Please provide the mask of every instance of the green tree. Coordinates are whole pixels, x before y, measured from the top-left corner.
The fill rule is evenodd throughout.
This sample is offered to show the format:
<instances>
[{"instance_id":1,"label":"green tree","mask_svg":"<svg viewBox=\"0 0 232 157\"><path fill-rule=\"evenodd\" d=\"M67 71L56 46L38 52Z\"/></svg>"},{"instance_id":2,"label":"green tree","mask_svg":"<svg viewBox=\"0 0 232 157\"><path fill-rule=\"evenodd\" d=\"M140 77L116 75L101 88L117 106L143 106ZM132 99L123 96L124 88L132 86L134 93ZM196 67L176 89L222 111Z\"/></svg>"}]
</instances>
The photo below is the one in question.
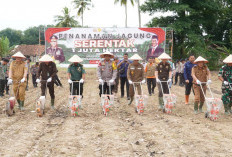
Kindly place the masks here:
<instances>
[{"instance_id":1,"label":"green tree","mask_svg":"<svg viewBox=\"0 0 232 157\"><path fill-rule=\"evenodd\" d=\"M18 30L16 30L9 28L7 28L1 31L0 32L0 37L7 37L9 39L10 43L9 47L10 45L10 47L14 45L18 45L22 43L23 34L22 31Z\"/></svg>"},{"instance_id":2,"label":"green tree","mask_svg":"<svg viewBox=\"0 0 232 157\"><path fill-rule=\"evenodd\" d=\"M75 20L75 17L70 15L70 11L66 6L64 9L63 7L62 14L63 15L57 15L53 18L55 18L55 22L59 22L56 24L56 27L78 27L79 25L78 21Z\"/></svg>"},{"instance_id":3,"label":"green tree","mask_svg":"<svg viewBox=\"0 0 232 157\"><path fill-rule=\"evenodd\" d=\"M9 53L10 47L9 48L10 43L7 37L1 37L0 40L0 55L1 57L5 56Z\"/></svg>"},{"instance_id":4,"label":"green tree","mask_svg":"<svg viewBox=\"0 0 232 157\"><path fill-rule=\"evenodd\" d=\"M31 27L29 28L24 31L23 39L22 40L22 44L32 45L36 45L39 44L39 38L40 36L41 44L44 45L44 26L40 25L41 26Z\"/></svg>"},{"instance_id":5,"label":"green tree","mask_svg":"<svg viewBox=\"0 0 232 157\"><path fill-rule=\"evenodd\" d=\"M122 7L124 4L125 8L125 27L127 27L127 7L128 1L130 1L133 6L134 6L134 0L116 0L115 1L114 3L116 4L120 2Z\"/></svg>"},{"instance_id":6,"label":"green tree","mask_svg":"<svg viewBox=\"0 0 232 157\"><path fill-rule=\"evenodd\" d=\"M87 8L87 10L91 9L89 8L91 5L91 0L74 0L73 3L75 4L75 8L78 9L77 14L79 16L81 16L82 20L82 28L84 25L84 12Z\"/></svg>"},{"instance_id":7,"label":"green tree","mask_svg":"<svg viewBox=\"0 0 232 157\"><path fill-rule=\"evenodd\" d=\"M221 45L225 43L223 39L225 29L223 28L221 20L226 17L224 13L225 9L227 5L223 4L224 0L214 1L210 0L190 1L184 0L147 0L141 7L142 12L148 12L151 16L156 12L166 13L168 12L172 12L172 15L167 16L155 17L148 23L148 27L170 27L174 29L174 57L177 58L186 57L189 53L193 53L205 56L209 54L209 52L213 54L217 51L212 49L212 45L216 43Z\"/></svg>"}]
</instances>

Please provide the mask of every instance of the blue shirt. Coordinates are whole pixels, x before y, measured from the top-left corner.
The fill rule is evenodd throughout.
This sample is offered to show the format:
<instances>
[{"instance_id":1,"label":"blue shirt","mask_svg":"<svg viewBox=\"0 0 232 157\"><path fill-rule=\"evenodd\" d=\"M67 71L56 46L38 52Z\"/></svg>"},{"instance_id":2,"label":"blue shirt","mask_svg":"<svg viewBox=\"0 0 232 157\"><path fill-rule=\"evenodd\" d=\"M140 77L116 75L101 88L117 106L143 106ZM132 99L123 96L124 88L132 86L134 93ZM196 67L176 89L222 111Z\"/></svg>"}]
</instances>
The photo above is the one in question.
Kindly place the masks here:
<instances>
[{"instance_id":1,"label":"blue shirt","mask_svg":"<svg viewBox=\"0 0 232 157\"><path fill-rule=\"evenodd\" d=\"M189 61L185 63L184 68L184 78L185 80L189 80L189 82L192 82L193 80L192 75L191 77L192 67L196 65L194 64Z\"/></svg>"},{"instance_id":2,"label":"blue shirt","mask_svg":"<svg viewBox=\"0 0 232 157\"><path fill-rule=\"evenodd\" d=\"M121 77L127 77L127 72L129 64L133 62L129 60L128 59L129 63L123 62L125 63L122 63L119 69L120 76ZM121 73L120 72L122 69L126 69L122 71L124 71L125 72ZM119 64L124 61L122 60L119 62Z\"/></svg>"}]
</instances>

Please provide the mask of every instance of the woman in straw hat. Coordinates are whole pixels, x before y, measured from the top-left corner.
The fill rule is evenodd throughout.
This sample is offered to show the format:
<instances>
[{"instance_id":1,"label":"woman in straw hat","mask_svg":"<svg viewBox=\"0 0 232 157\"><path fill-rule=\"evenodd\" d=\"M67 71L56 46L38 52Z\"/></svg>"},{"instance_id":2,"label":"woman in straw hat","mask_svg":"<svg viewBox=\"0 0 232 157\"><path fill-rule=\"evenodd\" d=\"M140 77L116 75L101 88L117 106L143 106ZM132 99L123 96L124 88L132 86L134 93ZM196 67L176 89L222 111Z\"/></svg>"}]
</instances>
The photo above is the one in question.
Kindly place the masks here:
<instances>
[{"instance_id":1,"label":"woman in straw hat","mask_svg":"<svg viewBox=\"0 0 232 157\"><path fill-rule=\"evenodd\" d=\"M144 74L144 69L143 65L138 62L142 60L144 60L137 54L135 54L129 59L133 61L129 66L127 71L127 75L128 81L130 85L129 87L129 91L130 101L128 105L129 105L133 102L134 96L135 90L134 92L133 82L138 82L145 83ZM141 95L141 86L138 84L134 84L138 91L138 94Z\"/></svg>"},{"instance_id":2,"label":"woman in straw hat","mask_svg":"<svg viewBox=\"0 0 232 157\"><path fill-rule=\"evenodd\" d=\"M228 116L229 112L232 113L231 109L232 103L232 91L230 83L231 85L232 83L232 55L229 55L223 62L226 64L220 68L222 69L219 70L218 78L222 81L222 99L224 106L225 112Z\"/></svg>"},{"instance_id":3,"label":"woman in straw hat","mask_svg":"<svg viewBox=\"0 0 232 157\"><path fill-rule=\"evenodd\" d=\"M23 110L25 97L26 81L27 75L27 71L28 71L26 63L22 60L26 58L21 52L18 52L11 57L15 59L15 60L11 62L10 66L9 75L8 84L12 84L13 82L13 88L14 94L19 105L19 109L22 110Z\"/></svg>"},{"instance_id":4,"label":"woman in straw hat","mask_svg":"<svg viewBox=\"0 0 232 157\"><path fill-rule=\"evenodd\" d=\"M105 58L98 64L97 72L97 76L99 80L99 91L100 89L99 95L101 98L101 94L108 92L107 93L107 94L112 94L112 92L114 85L115 80L117 76L117 66L114 61L109 60L114 58L114 55L111 53L107 51L100 55L101 58ZM109 88L109 84L111 87L111 93L110 93ZM103 92L102 89L102 85L103 87Z\"/></svg>"},{"instance_id":5,"label":"woman in straw hat","mask_svg":"<svg viewBox=\"0 0 232 157\"><path fill-rule=\"evenodd\" d=\"M54 86L55 76L57 72L56 64L54 63L52 58L48 55L44 55L44 56L38 60L41 62L39 66L39 69L37 75L37 79L36 81L37 83L41 82L41 96L45 96L45 94L46 84L49 89L49 93L51 97L51 108L54 109L55 94L54 93ZM42 81L39 80L40 76L42 80Z\"/></svg>"},{"instance_id":6,"label":"woman in straw hat","mask_svg":"<svg viewBox=\"0 0 232 157\"><path fill-rule=\"evenodd\" d=\"M194 102L194 110L195 114L197 114L199 108L199 112L203 112L202 109L205 99L200 86L201 84L202 86L204 93L206 93L206 87L207 89L206 83L209 84L211 84L211 76L210 72L208 68L205 64L209 62L208 61L202 57L200 56L193 62L197 65L192 68L193 86L194 91L195 95ZM198 105L200 101L200 105L198 107Z\"/></svg>"},{"instance_id":7,"label":"woman in straw hat","mask_svg":"<svg viewBox=\"0 0 232 157\"><path fill-rule=\"evenodd\" d=\"M79 63L83 61L79 56L75 55L73 56L68 60L73 64L70 64L67 71L68 75L68 82L70 85L70 93L72 88L72 83L73 83L73 92L70 94L75 95L79 95L79 91L81 96L83 93L83 85L85 77L85 72L86 74L84 67L83 69L83 65ZM80 82L80 91L79 90L79 83ZM73 82L73 81L80 81L79 82L77 82Z\"/></svg>"},{"instance_id":8,"label":"woman in straw hat","mask_svg":"<svg viewBox=\"0 0 232 157\"><path fill-rule=\"evenodd\" d=\"M156 77L157 85L158 85L159 95L158 94L159 100L159 110L163 110L164 106L163 97L163 92L165 94L169 94L168 83L172 81L172 69L170 63L168 63L168 60L172 58L168 55L169 54L163 53L157 58L161 60L161 62L157 65L155 73ZM162 93L162 89L163 88L163 91ZM161 88L161 86L162 84L162 88ZM161 82L164 81L166 82Z\"/></svg>"}]
</instances>

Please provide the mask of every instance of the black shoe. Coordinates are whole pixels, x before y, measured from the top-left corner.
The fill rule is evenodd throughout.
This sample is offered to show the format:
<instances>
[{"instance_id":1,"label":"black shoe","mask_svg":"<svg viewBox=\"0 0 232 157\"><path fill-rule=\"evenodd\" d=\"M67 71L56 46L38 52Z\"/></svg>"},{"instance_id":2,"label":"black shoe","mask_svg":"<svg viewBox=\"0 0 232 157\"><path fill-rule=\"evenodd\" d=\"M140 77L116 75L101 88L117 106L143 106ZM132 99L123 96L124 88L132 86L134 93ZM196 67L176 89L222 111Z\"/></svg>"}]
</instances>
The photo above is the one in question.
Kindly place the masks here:
<instances>
[{"instance_id":1,"label":"black shoe","mask_svg":"<svg viewBox=\"0 0 232 157\"><path fill-rule=\"evenodd\" d=\"M127 97L127 100L130 100L130 97Z\"/></svg>"}]
</instances>

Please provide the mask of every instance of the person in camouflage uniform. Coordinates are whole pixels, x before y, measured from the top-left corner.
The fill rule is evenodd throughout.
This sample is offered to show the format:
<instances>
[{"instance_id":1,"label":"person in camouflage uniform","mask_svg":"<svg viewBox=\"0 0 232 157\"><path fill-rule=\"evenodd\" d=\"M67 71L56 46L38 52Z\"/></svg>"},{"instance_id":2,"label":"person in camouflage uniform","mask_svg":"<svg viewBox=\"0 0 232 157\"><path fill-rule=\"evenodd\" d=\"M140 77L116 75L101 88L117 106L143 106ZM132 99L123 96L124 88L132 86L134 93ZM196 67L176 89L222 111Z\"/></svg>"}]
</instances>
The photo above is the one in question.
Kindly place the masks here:
<instances>
[{"instance_id":1,"label":"person in camouflage uniform","mask_svg":"<svg viewBox=\"0 0 232 157\"><path fill-rule=\"evenodd\" d=\"M225 111L225 114L229 114L230 112L232 115L232 109L231 111L232 103L232 90L230 84L232 84L232 55L229 56L222 62L227 63L221 67L219 71L218 77L222 82L222 98L221 98L223 102Z\"/></svg>"}]
</instances>

